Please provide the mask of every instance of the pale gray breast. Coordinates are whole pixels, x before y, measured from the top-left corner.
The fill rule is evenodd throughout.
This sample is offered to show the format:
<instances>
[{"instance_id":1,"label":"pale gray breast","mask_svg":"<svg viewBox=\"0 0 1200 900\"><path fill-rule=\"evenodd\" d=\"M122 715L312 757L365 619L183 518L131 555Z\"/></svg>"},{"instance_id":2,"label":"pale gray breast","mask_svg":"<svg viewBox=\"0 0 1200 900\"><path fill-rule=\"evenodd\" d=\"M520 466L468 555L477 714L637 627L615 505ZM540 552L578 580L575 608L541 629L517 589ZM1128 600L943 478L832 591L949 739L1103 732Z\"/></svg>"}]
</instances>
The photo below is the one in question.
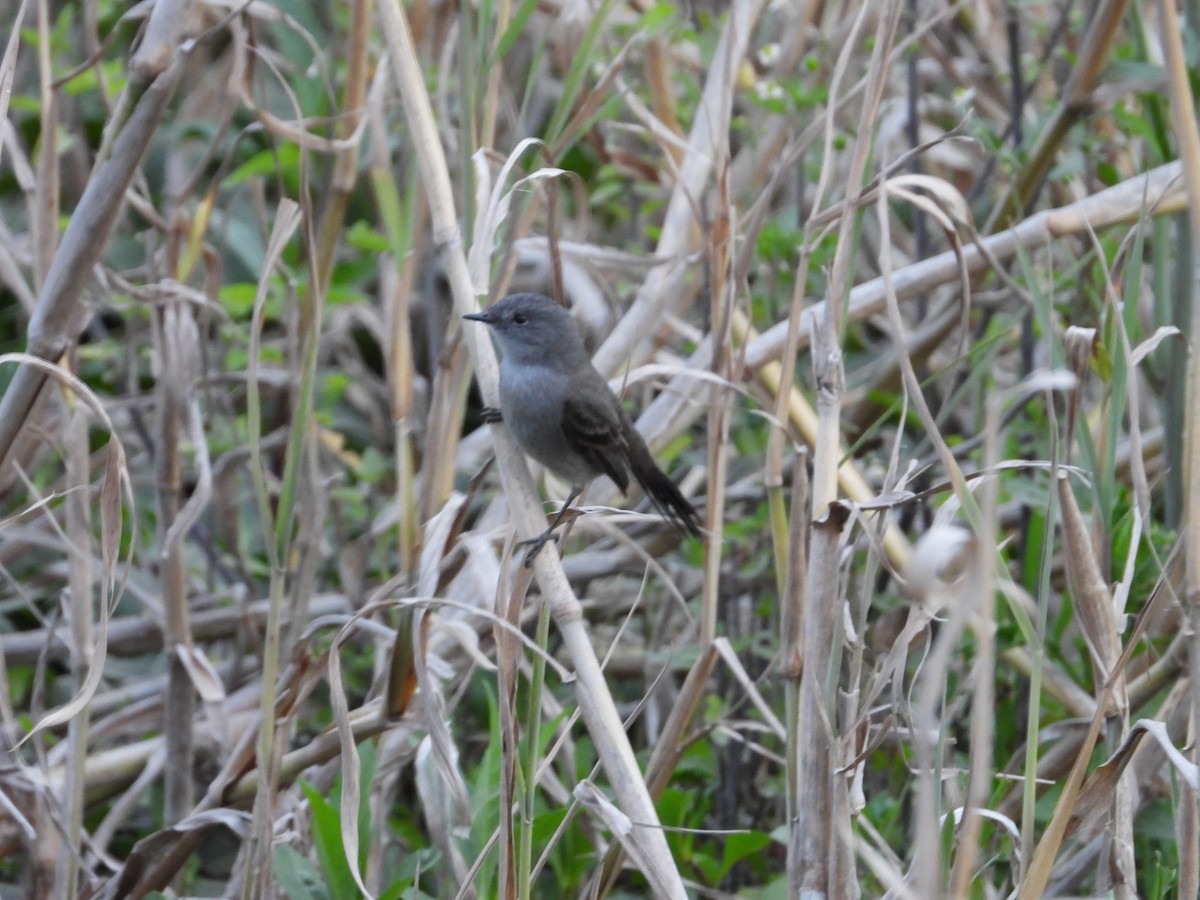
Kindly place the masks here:
<instances>
[{"instance_id":1,"label":"pale gray breast","mask_svg":"<svg viewBox=\"0 0 1200 900\"><path fill-rule=\"evenodd\" d=\"M499 383L501 410L505 423L523 451L575 486L583 486L598 474L587 461L570 447L565 438L561 427L563 402L570 384L569 377L548 367L524 365L507 359L501 363Z\"/></svg>"}]
</instances>

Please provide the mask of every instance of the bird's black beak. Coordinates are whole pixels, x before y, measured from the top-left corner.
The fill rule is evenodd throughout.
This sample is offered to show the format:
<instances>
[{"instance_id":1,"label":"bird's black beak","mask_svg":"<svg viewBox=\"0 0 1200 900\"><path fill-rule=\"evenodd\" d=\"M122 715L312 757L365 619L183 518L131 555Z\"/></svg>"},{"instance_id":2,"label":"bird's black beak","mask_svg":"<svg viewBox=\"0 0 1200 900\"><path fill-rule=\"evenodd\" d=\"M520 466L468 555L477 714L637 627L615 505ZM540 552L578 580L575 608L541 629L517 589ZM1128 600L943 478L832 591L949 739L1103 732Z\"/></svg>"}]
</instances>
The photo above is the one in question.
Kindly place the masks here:
<instances>
[{"instance_id":1,"label":"bird's black beak","mask_svg":"<svg viewBox=\"0 0 1200 900\"><path fill-rule=\"evenodd\" d=\"M468 320L484 322L486 324L490 324L491 320L489 314L486 312L472 313L463 315L462 318Z\"/></svg>"}]
</instances>

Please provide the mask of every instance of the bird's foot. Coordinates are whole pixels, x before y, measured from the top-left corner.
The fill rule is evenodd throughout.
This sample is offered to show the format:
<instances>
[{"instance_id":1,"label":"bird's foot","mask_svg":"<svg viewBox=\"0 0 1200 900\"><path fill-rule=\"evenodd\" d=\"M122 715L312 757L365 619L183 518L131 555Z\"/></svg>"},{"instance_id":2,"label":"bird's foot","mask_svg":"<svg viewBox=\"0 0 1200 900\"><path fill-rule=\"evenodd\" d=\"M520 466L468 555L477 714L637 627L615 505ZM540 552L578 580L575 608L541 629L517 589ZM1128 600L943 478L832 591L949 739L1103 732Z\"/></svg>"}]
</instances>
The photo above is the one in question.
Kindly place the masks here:
<instances>
[{"instance_id":1,"label":"bird's foot","mask_svg":"<svg viewBox=\"0 0 1200 900\"><path fill-rule=\"evenodd\" d=\"M500 423L504 420L500 409L496 407L485 406L481 410L480 414L483 422L489 424L495 424Z\"/></svg>"},{"instance_id":2,"label":"bird's foot","mask_svg":"<svg viewBox=\"0 0 1200 900\"><path fill-rule=\"evenodd\" d=\"M552 526L536 538L529 539L518 542L517 546L528 546L529 550L527 551L523 561L523 565L526 569L531 567L535 558L541 551L547 542L557 541L557 536L554 532L556 526Z\"/></svg>"},{"instance_id":3,"label":"bird's foot","mask_svg":"<svg viewBox=\"0 0 1200 900\"><path fill-rule=\"evenodd\" d=\"M527 544L531 546L524 560L524 567L529 568L537 555L549 540L556 539L555 532L559 525L563 523L565 517L571 509L571 504L579 494L579 489L575 489L571 494L556 515L547 529L539 537L519 542L518 546Z\"/></svg>"}]
</instances>

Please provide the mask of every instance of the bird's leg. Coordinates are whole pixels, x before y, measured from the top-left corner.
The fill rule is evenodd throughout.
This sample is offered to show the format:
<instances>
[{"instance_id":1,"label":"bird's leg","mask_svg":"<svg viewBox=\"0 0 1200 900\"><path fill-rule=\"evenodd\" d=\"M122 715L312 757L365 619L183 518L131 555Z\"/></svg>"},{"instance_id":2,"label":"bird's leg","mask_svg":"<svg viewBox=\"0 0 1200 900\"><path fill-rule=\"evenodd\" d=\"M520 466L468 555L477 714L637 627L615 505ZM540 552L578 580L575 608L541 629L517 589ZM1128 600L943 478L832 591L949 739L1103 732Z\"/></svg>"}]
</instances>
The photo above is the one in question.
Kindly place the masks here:
<instances>
[{"instance_id":1,"label":"bird's leg","mask_svg":"<svg viewBox=\"0 0 1200 900\"><path fill-rule=\"evenodd\" d=\"M481 418L484 423L491 424L501 423L503 420L502 412L498 407L483 406L480 412Z\"/></svg>"},{"instance_id":2,"label":"bird's leg","mask_svg":"<svg viewBox=\"0 0 1200 900\"><path fill-rule=\"evenodd\" d=\"M572 503L581 492L581 488L575 488L564 503L548 528L536 538L526 540L519 542L518 546L529 545L530 547L522 564L527 568L531 567L534 559L548 541L552 539L555 531L561 523L565 515L570 508Z\"/></svg>"}]
</instances>

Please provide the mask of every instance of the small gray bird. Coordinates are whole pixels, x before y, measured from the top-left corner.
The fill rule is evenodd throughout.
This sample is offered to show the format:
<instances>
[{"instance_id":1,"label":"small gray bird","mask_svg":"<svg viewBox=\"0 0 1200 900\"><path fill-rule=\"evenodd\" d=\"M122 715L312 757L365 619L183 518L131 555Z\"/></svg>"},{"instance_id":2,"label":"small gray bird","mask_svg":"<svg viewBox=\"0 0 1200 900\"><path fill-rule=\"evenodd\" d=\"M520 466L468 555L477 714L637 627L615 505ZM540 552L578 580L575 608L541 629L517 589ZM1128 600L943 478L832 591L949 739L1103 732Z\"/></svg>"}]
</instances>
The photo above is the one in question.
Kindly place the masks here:
<instances>
[{"instance_id":1,"label":"small gray bird","mask_svg":"<svg viewBox=\"0 0 1200 900\"><path fill-rule=\"evenodd\" d=\"M633 475L659 511L681 531L697 536L700 532L697 513L672 480L659 469L628 414L592 363L570 312L543 295L525 293L508 296L485 311L463 317L489 325L502 353L499 377L501 410L484 409L485 422L505 422L523 451L571 483L572 491L548 530L533 542L524 562L527 566L546 543L578 494L598 475L608 475L624 494Z\"/></svg>"}]
</instances>

